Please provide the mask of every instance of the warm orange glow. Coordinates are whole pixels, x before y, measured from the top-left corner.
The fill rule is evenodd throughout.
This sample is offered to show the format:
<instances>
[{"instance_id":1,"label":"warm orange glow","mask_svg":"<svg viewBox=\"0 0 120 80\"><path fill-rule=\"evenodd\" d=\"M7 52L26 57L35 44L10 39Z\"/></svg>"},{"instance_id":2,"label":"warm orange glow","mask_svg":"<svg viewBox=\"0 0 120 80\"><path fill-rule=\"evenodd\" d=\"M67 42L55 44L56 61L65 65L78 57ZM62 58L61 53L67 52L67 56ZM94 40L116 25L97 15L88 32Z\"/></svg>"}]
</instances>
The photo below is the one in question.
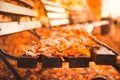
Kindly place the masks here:
<instances>
[{"instance_id":1,"label":"warm orange glow","mask_svg":"<svg viewBox=\"0 0 120 80\"><path fill-rule=\"evenodd\" d=\"M47 6L45 6L46 10L50 11L49 10L51 11L59 12L64 12L66 11L62 8L60 8L49 6L45 5ZM58 10L59 10L60 11L58 11Z\"/></svg>"},{"instance_id":2,"label":"warm orange glow","mask_svg":"<svg viewBox=\"0 0 120 80\"><path fill-rule=\"evenodd\" d=\"M89 6L93 16L93 20L101 20L101 0L86 0L88 5Z\"/></svg>"},{"instance_id":3,"label":"warm orange glow","mask_svg":"<svg viewBox=\"0 0 120 80\"><path fill-rule=\"evenodd\" d=\"M63 13L56 13L48 12L47 14L49 18L67 18L67 15Z\"/></svg>"},{"instance_id":4,"label":"warm orange glow","mask_svg":"<svg viewBox=\"0 0 120 80\"><path fill-rule=\"evenodd\" d=\"M102 0L102 14L101 14L103 17L110 16L114 18L119 17L120 15L120 8L119 10L120 4L120 0L113 0L115 1L111 0Z\"/></svg>"},{"instance_id":5,"label":"warm orange glow","mask_svg":"<svg viewBox=\"0 0 120 80\"><path fill-rule=\"evenodd\" d=\"M39 21L32 21L34 22L28 21L30 22L19 22L21 23L16 22L4 23L0 23L0 27L1 31L0 32L0 36L3 35L10 34L11 33L20 32L25 30L36 29L34 28L39 28L41 24Z\"/></svg>"},{"instance_id":6,"label":"warm orange glow","mask_svg":"<svg viewBox=\"0 0 120 80\"><path fill-rule=\"evenodd\" d=\"M69 23L69 20L67 19L60 19L62 20L58 19L60 20L50 20L50 21L51 26L62 25L60 24L65 24Z\"/></svg>"},{"instance_id":7,"label":"warm orange glow","mask_svg":"<svg viewBox=\"0 0 120 80\"><path fill-rule=\"evenodd\" d=\"M106 20L98 22L93 22L92 24L96 27L103 25L109 24L109 21L104 21Z\"/></svg>"}]
</instances>

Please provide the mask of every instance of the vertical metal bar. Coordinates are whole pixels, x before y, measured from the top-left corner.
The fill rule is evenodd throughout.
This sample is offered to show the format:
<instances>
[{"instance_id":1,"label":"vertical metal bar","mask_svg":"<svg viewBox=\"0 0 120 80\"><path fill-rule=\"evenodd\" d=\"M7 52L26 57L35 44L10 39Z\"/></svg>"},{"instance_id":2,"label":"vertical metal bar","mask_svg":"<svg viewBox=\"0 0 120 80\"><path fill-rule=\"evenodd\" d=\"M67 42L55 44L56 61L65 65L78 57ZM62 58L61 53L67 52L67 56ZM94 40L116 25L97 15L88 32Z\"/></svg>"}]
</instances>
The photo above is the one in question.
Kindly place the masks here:
<instances>
[{"instance_id":1,"label":"vertical metal bar","mask_svg":"<svg viewBox=\"0 0 120 80\"><path fill-rule=\"evenodd\" d=\"M35 29L33 29L33 31L28 30L28 32L29 32L35 36L39 39L42 37L37 33Z\"/></svg>"}]
</instances>

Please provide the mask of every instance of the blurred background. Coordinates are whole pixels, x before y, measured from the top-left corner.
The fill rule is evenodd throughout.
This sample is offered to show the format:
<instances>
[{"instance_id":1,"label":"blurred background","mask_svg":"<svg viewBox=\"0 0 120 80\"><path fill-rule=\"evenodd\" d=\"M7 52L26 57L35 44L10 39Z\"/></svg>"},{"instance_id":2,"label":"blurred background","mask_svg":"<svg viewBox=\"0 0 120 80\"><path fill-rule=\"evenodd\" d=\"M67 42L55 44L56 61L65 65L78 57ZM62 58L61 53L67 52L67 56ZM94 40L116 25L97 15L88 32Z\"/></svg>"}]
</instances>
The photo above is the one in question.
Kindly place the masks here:
<instances>
[{"instance_id":1,"label":"blurred background","mask_svg":"<svg viewBox=\"0 0 120 80\"><path fill-rule=\"evenodd\" d=\"M93 30L92 34L101 41L113 48L113 49L119 53L120 51L120 8L120 0L77 0L48 0L61 4L64 8L69 9L75 9L80 10L81 18L81 20L86 21L86 20L95 21L100 21L103 19L108 19L112 20L110 25L110 32L108 32L108 34L101 35L99 27L98 27L94 29ZM91 62L89 68L74 68L70 69L65 66L62 68L57 69L55 68L45 69L41 69L41 64L38 64L37 68L33 69L25 69L17 68L16 63L16 62L9 60L16 69L22 78L24 80L91 80L93 77L102 76L106 78L108 79L106 80L120 80L120 74L112 66L98 65L94 64L96 63ZM15 56L20 56L22 53L23 55L23 50L29 46L32 45L31 41L38 41L38 39L33 35L26 31L22 32L13 34L9 36L10 35L2 36L0 38L0 47L6 52ZM35 10L37 11L39 15L38 19L44 24L44 26L48 27L48 19L43 8L43 6L40 2L40 0L33 0L31 1L35 4L33 10ZM15 80L15 78L13 75L4 63L0 60L0 80ZM11 20L9 16L6 16L0 15L0 21L11 21ZM14 1L16 0L0 0L0 1L4 1L9 2L15 4L19 4ZM23 21L29 21L29 18L27 17L21 17L20 20ZM44 34L44 31L40 30L40 34ZM48 31L45 32L49 32L49 29Z\"/></svg>"}]
</instances>

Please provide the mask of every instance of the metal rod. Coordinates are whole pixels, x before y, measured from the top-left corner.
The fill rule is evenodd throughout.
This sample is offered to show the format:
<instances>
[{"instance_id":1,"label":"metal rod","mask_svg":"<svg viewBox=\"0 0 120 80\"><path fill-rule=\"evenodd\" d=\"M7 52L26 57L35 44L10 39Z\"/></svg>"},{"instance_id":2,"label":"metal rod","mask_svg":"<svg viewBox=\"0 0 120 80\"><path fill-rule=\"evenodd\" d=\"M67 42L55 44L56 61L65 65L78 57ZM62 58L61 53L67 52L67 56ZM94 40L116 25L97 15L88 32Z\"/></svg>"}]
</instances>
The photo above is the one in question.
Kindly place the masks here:
<instances>
[{"instance_id":1,"label":"metal rod","mask_svg":"<svg viewBox=\"0 0 120 80\"><path fill-rule=\"evenodd\" d=\"M109 46L100 41L94 37L88 36L98 44L103 46L107 48L113 52L117 55L120 55L119 53L114 50Z\"/></svg>"},{"instance_id":2,"label":"metal rod","mask_svg":"<svg viewBox=\"0 0 120 80\"><path fill-rule=\"evenodd\" d=\"M1 49L0 50L0 51L5 57L10 59L15 60L16 60L17 62L18 58L10 55L6 53Z\"/></svg>"},{"instance_id":3,"label":"metal rod","mask_svg":"<svg viewBox=\"0 0 120 80\"><path fill-rule=\"evenodd\" d=\"M17 72L14 68L7 60L1 51L0 52L0 58L7 66L11 71L17 80L21 80L21 78Z\"/></svg>"},{"instance_id":4,"label":"metal rod","mask_svg":"<svg viewBox=\"0 0 120 80\"><path fill-rule=\"evenodd\" d=\"M39 39L42 37L39 35L38 34L34 29L33 32L29 30L27 31L29 32L35 36Z\"/></svg>"}]
</instances>

